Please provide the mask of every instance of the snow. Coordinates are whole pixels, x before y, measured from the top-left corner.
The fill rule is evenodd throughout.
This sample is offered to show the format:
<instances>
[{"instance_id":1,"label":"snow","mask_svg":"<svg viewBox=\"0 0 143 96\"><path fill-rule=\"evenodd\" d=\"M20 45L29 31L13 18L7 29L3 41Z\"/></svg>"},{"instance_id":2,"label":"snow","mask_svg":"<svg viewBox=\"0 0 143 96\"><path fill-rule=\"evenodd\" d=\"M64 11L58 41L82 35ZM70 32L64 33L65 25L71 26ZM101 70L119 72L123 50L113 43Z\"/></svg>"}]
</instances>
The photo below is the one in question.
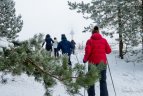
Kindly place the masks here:
<instances>
[{"instance_id":1,"label":"snow","mask_svg":"<svg viewBox=\"0 0 143 96\"><path fill-rule=\"evenodd\" d=\"M118 96L143 96L143 85L142 78L143 80L142 72L143 64L126 63L125 61L121 60L118 58L117 59L117 54L113 53L112 54L108 56L108 58L112 74L115 85L115 86L117 93ZM109 89L110 96L114 96L113 88L112 85L111 80L109 75L109 71L107 75L108 76L107 80Z\"/></svg>"},{"instance_id":2,"label":"snow","mask_svg":"<svg viewBox=\"0 0 143 96\"><path fill-rule=\"evenodd\" d=\"M142 71L143 67L143 63L131 63L133 62L126 63L125 61L118 58L118 54L117 51L113 51L109 56L108 54L108 60L111 71L112 76L115 87L115 88L117 95L118 96L143 96L143 84L142 79L143 81ZM45 91L43 86L42 83L36 82L33 77L28 77L28 76L24 74L20 76L13 77L9 75L6 77L9 78L9 79L7 84L0 84L0 96L43 96ZM59 82L58 83L53 89L53 91L52 96L69 96L66 92L64 86L64 85ZM76 55L72 55L71 58L71 60L73 65L78 62L82 63L82 59L84 54L83 50L78 50L77 52L76 50ZM107 68L107 82L109 94L109 96L115 96L111 80L109 73L109 71ZM97 82L95 87L96 95L96 96L100 96L99 93L100 92L99 87L99 83ZM81 94L84 94L84 89L81 89ZM15 78L15 81L12 81L12 78ZM87 94L87 92L85 96L89 96Z\"/></svg>"},{"instance_id":3,"label":"snow","mask_svg":"<svg viewBox=\"0 0 143 96\"><path fill-rule=\"evenodd\" d=\"M9 48L14 47L13 43L10 43L7 39L6 37L0 37L0 52L4 51L1 49L4 48L11 49Z\"/></svg>"},{"instance_id":4,"label":"snow","mask_svg":"<svg viewBox=\"0 0 143 96\"><path fill-rule=\"evenodd\" d=\"M35 82L33 77L28 77L28 76L24 74L20 76L15 76L14 79L15 77L15 81L12 81L12 79L13 79L11 75L8 75L7 77L8 79L9 77L8 82L7 84L1 84L0 82L0 91L1 95L0 96L43 96L44 92L44 88L41 86L43 85L37 82Z\"/></svg>"}]
</instances>

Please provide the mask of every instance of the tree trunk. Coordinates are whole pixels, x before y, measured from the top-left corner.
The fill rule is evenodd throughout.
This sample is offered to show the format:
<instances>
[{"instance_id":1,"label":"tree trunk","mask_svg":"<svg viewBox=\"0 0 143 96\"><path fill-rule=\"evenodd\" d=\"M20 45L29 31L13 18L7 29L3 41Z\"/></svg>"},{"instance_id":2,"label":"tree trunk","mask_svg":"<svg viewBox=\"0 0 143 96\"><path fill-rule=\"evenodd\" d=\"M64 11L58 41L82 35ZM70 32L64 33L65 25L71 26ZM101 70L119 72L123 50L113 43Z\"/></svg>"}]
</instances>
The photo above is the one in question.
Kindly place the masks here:
<instances>
[{"instance_id":1,"label":"tree trunk","mask_svg":"<svg viewBox=\"0 0 143 96\"><path fill-rule=\"evenodd\" d=\"M143 53L143 36L142 38L142 55ZM143 32L143 31L142 30L142 32Z\"/></svg>"},{"instance_id":2,"label":"tree trunk","mask_svg":"<svg viewBox=\"0 0 143 96\"><path fill-rule=\"evenodd\" d=\"M143 54L143 14L142 14L142 34L141 35L142 35L142 54ZM143 11L143 0L142 0L142 11ZM143 12L142 13L143 13Z\"/></svg>"},{"instance_id":3,"label":"tree trunk","mask_svg":"<svg viewBox=\"0 0 143 96\"><path fill-rule=\"evenodd\" d=\"M119 24L118 28L119 26L118 32L119 30L119 56L122 60L124 58L123 55L123 46L122 33L122 29L121 16L121 11L119 5L118 8L118 26Z\"/></svg>"}]
</instances>

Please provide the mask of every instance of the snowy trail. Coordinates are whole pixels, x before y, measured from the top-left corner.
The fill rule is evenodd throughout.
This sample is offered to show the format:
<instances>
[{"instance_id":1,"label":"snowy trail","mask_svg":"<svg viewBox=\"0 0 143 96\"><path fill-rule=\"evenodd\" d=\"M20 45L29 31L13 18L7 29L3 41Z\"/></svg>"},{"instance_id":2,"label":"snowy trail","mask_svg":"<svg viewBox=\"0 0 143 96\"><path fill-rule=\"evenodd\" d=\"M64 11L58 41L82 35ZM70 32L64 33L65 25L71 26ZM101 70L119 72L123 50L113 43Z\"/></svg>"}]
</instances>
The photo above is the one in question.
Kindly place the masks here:
<instances>
[{"instance_id":1,"label":"snowy trail","mask_svg":"<svg viewBox=\"0 0 143 96\"><path fill-rule=\"evenodd\" d=\"M143 64L136 64L135 67L133 63L127 63L124 61L118 58L118 54L114 52L110 55L108 55L108 61L111 69L112 75L114 81L115 87L117 94L117 96L143 96L143 85L142 81L143 79L142 72ZM110 77L108 69L107 70L107 82L108 86L109 96L115 96L114 93Z\"/></svg>"},{"instance_id":2,"label":"snowy trail","mask_svg":"<svg viewBox=\"0 0 143 96\"><path fill-rule=\"evenodd\" d=\"M143 64L135 64L135 67L133 63L127 63L123 60L119 59L116 52L112 52L109 56L108 54L108 60L112 74L113 80L115 85L116 93L117 91L117 96L143 96L143 79L142 72L143 74L142 68L143 70ZM35 82L33 77L28 77L25 75L21 75L23 76L16 76L14 81L9 80L8 83L9 84L0 84L0 96L43 96L45 91L43 85L37 82ZM64 86L59 82L58 81L58 85L53 88L53 96L69 96L66 92ZM76 55L72 55L71 58L72 63L73 65L78 62L81 63L82 63L83 55L84 55L83 51L79 50L78 50ZM109 96L115 96L114 93L113 87L111 81L111 80L108 69L107 70L107 82L108 86ZM95 88L96 92L96 96L100 96L99 93L100 93L99 88L99 84L97 81ZM84 93L84 89L81 89L81 93L83 94ZM9 75L8 78L11 78ZM86 92L86 96L88 96L87 94ZM78 61L77 59L78 57Z\"/></svg>"}]
</instances>

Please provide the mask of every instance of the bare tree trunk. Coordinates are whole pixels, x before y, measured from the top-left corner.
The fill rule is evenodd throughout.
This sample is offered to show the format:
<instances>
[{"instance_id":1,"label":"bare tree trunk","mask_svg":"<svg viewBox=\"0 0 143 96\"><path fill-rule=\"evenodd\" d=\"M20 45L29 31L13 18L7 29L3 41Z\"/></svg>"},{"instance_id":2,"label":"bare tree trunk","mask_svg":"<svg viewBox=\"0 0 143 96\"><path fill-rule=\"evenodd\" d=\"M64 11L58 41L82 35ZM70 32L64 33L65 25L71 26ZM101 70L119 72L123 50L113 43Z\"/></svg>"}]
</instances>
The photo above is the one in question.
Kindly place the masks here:
<instances>
[{"instance_id":1,"label":"bare tree trunk","mask_svg":"<svg viewBox=\"0 0 143 96\"><path fill-rule=\"evenodd\" d=\"M143 36L142 38L142 55L143 53ZM143 25L142 24L142 26L143 26ZM142 30L142 32L143 32L143 31Z\"/></svg>"},{"instance_id":2,"label":"bare tree trunk","mask_svg":"<svg viewBox=\"0 0 143 96\"><path fill-rule=\"evenodd\" d=\"M121 11L119 5L118 8L118 26L119 24L118 28L119 26L118 32L119 30L119 56L122 60L124 58L123 55L123 45L122 34L122 30L121 17Z\"/></svg>"},{"instance_id":3,"label":"bare tree trunk","mask_svg":"<svg viewBox=\"0 0 143 96\"><path fill-rule=\"evenodd\" d=\"M143 54L143 14L142 14L142 34L141 35L142 35L142 54ZM142 0L142 11L143 11L143 0ZM141 0L140 0L141 1ZM143 12L142 12L143 13Z\"/></svg>"}]
</instances>

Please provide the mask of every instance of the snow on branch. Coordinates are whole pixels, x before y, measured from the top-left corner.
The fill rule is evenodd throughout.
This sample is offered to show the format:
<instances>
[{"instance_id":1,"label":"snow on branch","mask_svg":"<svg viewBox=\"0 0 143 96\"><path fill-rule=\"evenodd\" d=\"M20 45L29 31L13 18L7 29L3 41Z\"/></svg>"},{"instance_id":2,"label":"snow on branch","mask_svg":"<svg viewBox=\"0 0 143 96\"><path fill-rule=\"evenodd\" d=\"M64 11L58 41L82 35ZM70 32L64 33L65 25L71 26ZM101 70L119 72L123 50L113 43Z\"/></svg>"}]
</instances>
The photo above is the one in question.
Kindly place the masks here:
<instances>
[{"instance_id":1,"label":"snow on branch","mask_svg":"<svg viewBox=\"0 0 143 96\"><path fill-rule=\"evenodd\" d=\"M14 45L14 44L8 41L6 37L0 37L0 52L3 52L3 48L10 49L15 46Z\"/></svg>"}]
</instances>

